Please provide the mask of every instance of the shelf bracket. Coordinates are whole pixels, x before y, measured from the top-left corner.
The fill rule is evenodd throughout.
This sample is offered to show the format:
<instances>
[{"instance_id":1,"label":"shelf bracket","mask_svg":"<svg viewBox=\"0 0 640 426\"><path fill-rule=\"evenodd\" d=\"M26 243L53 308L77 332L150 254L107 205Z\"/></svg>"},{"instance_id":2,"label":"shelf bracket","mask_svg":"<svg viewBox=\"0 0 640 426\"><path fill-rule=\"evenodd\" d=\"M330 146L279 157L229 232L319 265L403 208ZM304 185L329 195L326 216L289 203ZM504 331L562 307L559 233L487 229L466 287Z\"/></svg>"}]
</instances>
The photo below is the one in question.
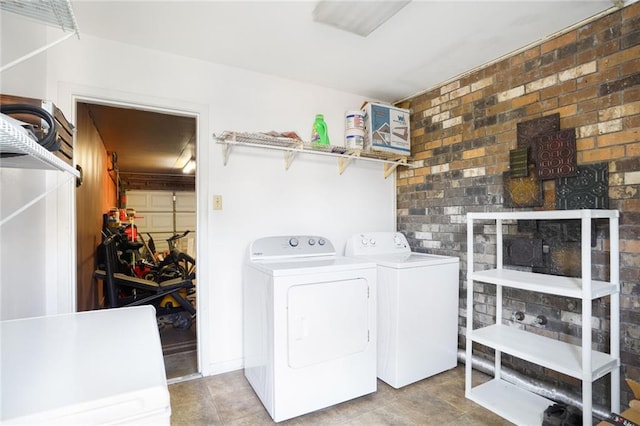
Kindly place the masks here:
<instances>
[{"instance_id":1,"label":"shelf bracket","mask_svg":"<svg viewBox=\"0 0 640 426\"><path fill-rule=\"evenodd\" d=\"M288 170L295 157L297 153L296 151L284 151L285 169Z\"/></svg>"},{"instance_id":2,"label":"shelf bracket","mask_svg":"<svg viewBox=\"0 0 640 426\"><path fill-rule=\"evenodd\" d=\"M352 157L338 157L338 169L340 176L343 173L351 162L352 161Z\"/></svg>"},{"instance_id":3,"label":"shelf bracket","mask_svg":"<svg viewBox=\"0 0 640 426\"><path fill-rule=\"evenodd\" d=\"M341 175L346 169L351 162L351 161L355 159L360 158L360 151L358 150L354 150L352 151L347 151L347 156L342 156L338 157L338 164L339 174Z\"/></svg>"},{"instance_id":4,"label":"shelf bracket","mask_svg":"<svg viewBox=\"0 0 640 426\"><path fill-rule=\"evenodd\" d=\"M406 165L406 159L400 159L393 163L385 163L384 166L384 177L385 179L389 177L397 168L398 166L402 165Z\"/></svg>"},{"instance_id":5,"label":"shelf bracket","mask_svg":"<svg viewBox=\"0 0 640 426\"><path fill-rule=\"evenodd\" d=\"M41 53L49 49L62 42L77 34L75 33L69 33L55 41L50 43L27 54L26 54L19 58L5 65L0 68L0 73L4 72L4 71Z\"/></svg>"},{"instance_id":6,"label":"shelf bracket","mask_svg":"<svg viewBox=\"0 0 640 426\"><path fill-rule=\"evenodd\" d=\"M64 179L60 181L54 186L39 195L23 205L15 211L8 215L0 221L0 227L31 207L32 206L41 200L45 198L50 194L57 190L74 178L76 176L69 175L68 179Z\"/></svg>"},{"instance_id":7,"label":"shelf bracket","mask_svg":"<svg viewBox=\"0 0 640 426\"><path fill-rule=\"evenodd\" d=\"M232 147L230 144L224 143L221 148L222 148L223 158L223 165L226 166L229 158Z\"/></svg>"}]
</instances>

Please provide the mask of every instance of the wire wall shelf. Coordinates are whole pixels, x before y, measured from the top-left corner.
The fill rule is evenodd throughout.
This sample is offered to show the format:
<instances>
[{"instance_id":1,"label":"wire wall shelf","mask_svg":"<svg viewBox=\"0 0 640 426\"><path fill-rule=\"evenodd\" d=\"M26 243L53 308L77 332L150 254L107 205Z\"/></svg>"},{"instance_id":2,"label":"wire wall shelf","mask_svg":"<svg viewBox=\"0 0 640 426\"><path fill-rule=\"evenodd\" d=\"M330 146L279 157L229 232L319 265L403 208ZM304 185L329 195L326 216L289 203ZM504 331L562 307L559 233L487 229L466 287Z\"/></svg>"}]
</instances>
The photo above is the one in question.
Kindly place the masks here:
<instances>
[{"instance_id":1,"label":"wire wall shelf","mask_svg":"<svg viewBox=\"0 0 640 426\"><path fill-rule=\"evenodd\" d=\"M375 151L350 150L344 147L327 145L315 145L298 139L261 133L251 133L226 131L218 136L212 135L218 144L223 145L224 165L228 162L232 147L239 146L277 150L283 151L285 159L285 168L288 169L297 154L323 155L338 158L338 170L341 175L352 161L359 160L382 163L384 167L384 177L386 178L392 174L398 166L412 166L408 161L408 157L389 152Z\"/></svg>"}]
</instances>

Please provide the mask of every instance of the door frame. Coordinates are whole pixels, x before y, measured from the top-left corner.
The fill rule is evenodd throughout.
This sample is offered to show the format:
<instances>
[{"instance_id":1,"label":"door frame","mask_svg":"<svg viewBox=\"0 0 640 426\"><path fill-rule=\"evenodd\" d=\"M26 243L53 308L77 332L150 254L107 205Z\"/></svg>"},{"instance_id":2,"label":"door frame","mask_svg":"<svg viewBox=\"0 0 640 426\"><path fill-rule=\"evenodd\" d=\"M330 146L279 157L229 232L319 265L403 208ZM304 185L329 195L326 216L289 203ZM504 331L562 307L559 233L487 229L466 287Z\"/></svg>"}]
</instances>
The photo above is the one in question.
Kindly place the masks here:
<instances>
[{"instance_id":1,"label":"door frame","mask_svg":"<svg viewBox=\"0 0 640 426\"><path fill-rule=\"evenodd\" d=\"M153 112L190 117L196 119L196 248L198 258L209 259L209 233L207 217L207 197L210 179L209 168L204 166L210 157L210 144L205 142L205 135L209 134L209 105L189 102L182 100L161 98L132 93L66 83L60 83L58 89L61 110L71 111L72 122L77 122L77 103L92 103L124 108L133 108ZM210 297L208 284L211 273L207 265L210 262L199 262L198 271L198 284L196 288L196 298L197 372L193 377L210 375L211 355L210 351L211 331L209 316ZM74 281L69 290L74 301L77 296L77 285Z\"/></svg>"}]
</instances>

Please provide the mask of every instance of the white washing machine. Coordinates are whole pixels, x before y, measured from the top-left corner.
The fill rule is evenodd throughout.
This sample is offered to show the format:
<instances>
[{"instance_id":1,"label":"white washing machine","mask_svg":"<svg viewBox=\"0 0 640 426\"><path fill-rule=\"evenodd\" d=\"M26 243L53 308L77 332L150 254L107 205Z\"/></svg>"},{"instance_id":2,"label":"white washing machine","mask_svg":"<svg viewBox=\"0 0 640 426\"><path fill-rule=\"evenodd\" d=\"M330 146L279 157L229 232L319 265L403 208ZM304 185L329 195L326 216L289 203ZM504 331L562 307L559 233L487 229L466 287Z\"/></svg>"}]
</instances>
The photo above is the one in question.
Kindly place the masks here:
<instances>
[{"instance_id":1,"label":"white washing machine","mask_svg":"<svg viewBox=\"0 0 640 426\"><path fill-rule=\"evenodd\" d=\"M374 262L338 256L331 242L325 238L314 236L275 236L258 239L251 244L249 258L243 273L244 349L244 374L274 421L279 422L376 391L376 267Z\"/></svg>"},{"instance_id":2,"label":"white washing machine","mask_svg":"<svg viewBox=\"0 0 640 426\"><path fill-rule=\"evenodd\" d=\"M408 242L403 234L394 232L374 232L354 235L347 242L345 254L373 261L377 264L378 278L378 357L377 376L396 389L455 367L457 363L458 311L459 287L459 258L411 252Z\"/></svg>"}]
</instances>

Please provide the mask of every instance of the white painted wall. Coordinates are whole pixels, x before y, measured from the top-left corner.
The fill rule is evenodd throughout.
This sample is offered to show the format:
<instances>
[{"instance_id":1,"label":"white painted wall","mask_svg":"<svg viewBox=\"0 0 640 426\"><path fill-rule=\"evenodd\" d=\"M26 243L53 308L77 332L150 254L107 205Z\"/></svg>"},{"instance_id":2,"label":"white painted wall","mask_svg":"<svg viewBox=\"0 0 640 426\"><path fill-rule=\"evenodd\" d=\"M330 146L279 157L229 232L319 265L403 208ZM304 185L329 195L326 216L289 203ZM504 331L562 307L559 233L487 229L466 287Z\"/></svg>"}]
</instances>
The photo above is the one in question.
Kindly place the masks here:
<instances>
[{"instance_id":1,"label":"white painted wall","mask_svg":"<svg viewBox=\"0 0 640 426\"><path fill-rule=\"evenodd\" d=\"M342 176L337 173L337 160L321 156L299 155L287 171L281 153L247 148L233 150L227 166L223 166L221 147L214 144L211 135L226 130L249 131L295 131L308 140L315 113L324 113L332 142L341 143L345 111L358 108L365 99L357 95L327 89L111 42L83 35L80 41L71 39L47 53L47 97L55 101L66 114L73 116L73 96L104 99L192 112L198 117L199 141L197 159L198 226L199 324L202 370L205 375L241 368L242 364L242 323L241 286L242 266L252 240L263 235L312 233L328 237L340 251L352 232L395 229L395 177L384 179L381 164L359 161L349 166ZM222 195L224 210L212 210L213 194Z\"/></svg>"}]
</instances>

